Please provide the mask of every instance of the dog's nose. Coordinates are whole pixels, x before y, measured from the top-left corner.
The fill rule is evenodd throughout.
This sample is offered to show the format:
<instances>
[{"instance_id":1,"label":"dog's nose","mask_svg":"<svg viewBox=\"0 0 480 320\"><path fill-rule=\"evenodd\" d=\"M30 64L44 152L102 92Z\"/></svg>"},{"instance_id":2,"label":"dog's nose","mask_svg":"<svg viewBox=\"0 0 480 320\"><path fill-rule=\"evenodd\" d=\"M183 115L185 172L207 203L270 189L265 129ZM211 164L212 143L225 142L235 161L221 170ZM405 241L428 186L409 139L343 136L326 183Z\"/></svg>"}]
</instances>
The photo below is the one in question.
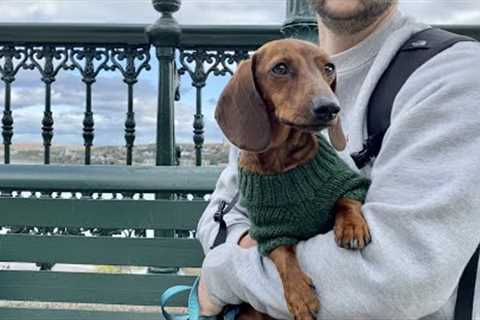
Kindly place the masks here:
<instances>
[{"instance_id":1,"label":"dog's nose","mask_svg":"<svg viewBox=\"0 0 480 320\"><path fill-rule=\"evenodd\" d=\"M333 120L338 113L340 112L340 108L335 100L331 98L322 96L314 98L313 105L313 110L315 115L318 120L327 122Z\"/></svg>"}]
</instances>

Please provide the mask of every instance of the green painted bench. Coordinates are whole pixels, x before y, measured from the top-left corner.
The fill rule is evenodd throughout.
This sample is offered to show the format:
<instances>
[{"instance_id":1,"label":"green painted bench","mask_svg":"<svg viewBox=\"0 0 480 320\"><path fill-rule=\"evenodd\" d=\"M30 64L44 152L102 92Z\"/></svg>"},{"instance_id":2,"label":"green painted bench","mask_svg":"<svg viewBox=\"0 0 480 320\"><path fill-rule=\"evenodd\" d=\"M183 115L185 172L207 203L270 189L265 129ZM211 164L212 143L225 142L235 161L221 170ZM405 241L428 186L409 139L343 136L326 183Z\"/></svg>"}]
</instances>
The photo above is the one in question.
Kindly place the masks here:
<instances>
[{"instance_id":1,"label":"green painted bench","mask_svg":"<svg viewBox=\"0 0 480 320\"><path fill-rule=\"evenodd\" d=\"M0 165L0 226L21 226L120 229L195 230L198 220L207 204L202 196L211 192L220 173L221 168L78 166L52 166ZM199 243L194 239L183 237L129 238L102 236L64 235L45 235L1 233L0 238L0 261L9 262L57 263L99 265L171 267L200 267L203 257ZM0 270L0 300L17 300L30 301L158 306L160 294L167 288L176 284L191 284L193 277L174 274L118 274L108 273ZM77 319L162 319L158 313L20 309L22 308L0 308L0 319L30 320L39 319ZM100 200L95 194L124 194L123 199ZM54 195L60 192L81 193L84 197L67 199ZM157 194L157 200L139 199L138 194ZM185 306L185 296L173 302L173 306ZM185 200L184 194L192 194L197 197L193 200ZM26 191L32 192L33 196L25 197L17 194Z\"/></svg>"}]
</instances>

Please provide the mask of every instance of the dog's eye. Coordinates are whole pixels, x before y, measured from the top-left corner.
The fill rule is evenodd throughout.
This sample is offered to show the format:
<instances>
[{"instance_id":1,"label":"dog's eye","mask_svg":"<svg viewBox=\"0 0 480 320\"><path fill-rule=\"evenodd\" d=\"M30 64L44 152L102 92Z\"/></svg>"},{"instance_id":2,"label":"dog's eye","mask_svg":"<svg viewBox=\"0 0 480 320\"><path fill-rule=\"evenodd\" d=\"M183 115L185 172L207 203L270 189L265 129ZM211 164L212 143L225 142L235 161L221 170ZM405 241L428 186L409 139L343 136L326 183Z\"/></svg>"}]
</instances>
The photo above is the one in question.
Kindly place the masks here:
<instances>
[{"instance_id":1,"label":"dog's eye","mask_svg":"<svg viewBox=\"0 0 480 320\"><path fill-rule=\"evenodd\" d=\"M284 63L278 63L272 70L272 71L275 75L279 75L283 76L288 74L289 73L289 69L287 65Z\"/></svg>"},{"instance_id":2,"label":"dog's eye","mask_svg":"<svg viewBox=\"0 0 480 320\"><path fill-rule=\"evenodd\" d=\"M335 72L335 65L331 63L327 63L324 67L325 73L329 76L333 75Z\"/></svg>"}]
</instances>

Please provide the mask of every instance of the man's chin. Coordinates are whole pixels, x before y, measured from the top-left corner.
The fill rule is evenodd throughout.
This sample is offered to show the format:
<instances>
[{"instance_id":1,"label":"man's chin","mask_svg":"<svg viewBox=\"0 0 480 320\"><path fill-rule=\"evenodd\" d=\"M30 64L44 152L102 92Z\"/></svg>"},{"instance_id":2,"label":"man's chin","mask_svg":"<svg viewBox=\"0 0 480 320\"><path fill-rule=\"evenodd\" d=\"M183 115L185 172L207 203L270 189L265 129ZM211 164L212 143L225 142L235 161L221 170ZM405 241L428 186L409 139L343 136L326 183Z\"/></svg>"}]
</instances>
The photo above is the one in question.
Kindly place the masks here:
<instances>
[{"instance_id":1,"label":"man's chin","mask_svg":"<svg viewBox=\"0 0 480 320\"><path fill-rule=\"evenodd\" d=\"M311 0L314 8L325 26L332 31L339 34L355 34L367 28L383 16L393 6L398 2L394 0L338 0Z\"/></svg>"},{"instance_id":2,"label":"man's chin","mask_svg":"<svg viewBox=\"0 0 480 320\"><path fill-rule=\"evenodd\" d=\"M356 1L334 0L326 0L323 8L321 16L323 16L331 20L347 20L358 19L359 15L361 15L364 5L362 1Z\"/></svg>"}]
</instances>

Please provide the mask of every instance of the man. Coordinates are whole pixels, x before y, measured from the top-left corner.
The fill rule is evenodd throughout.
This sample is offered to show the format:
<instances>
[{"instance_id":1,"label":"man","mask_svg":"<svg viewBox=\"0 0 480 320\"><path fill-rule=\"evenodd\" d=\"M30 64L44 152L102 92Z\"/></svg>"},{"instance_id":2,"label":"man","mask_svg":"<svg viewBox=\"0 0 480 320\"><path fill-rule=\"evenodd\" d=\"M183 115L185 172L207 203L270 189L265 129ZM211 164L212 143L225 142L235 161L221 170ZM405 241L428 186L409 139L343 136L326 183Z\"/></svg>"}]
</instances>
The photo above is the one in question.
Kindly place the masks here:
<instances>
[{"instance_id":1,"label":"man","mask_svg":"<svg viewBox=\"0 0 480 320\"><path fill-rule=\"evenodd\" d=\"M392 111L391 125L383 142L382 149L374 164L362 171L372 182L363 210L373 238L372 243L362 251L349 251L336 246L332 231L297 244L297 254L301 267L313 280L321 302L320 319L452 319L458 282L463 270L480 242L480 191L478 184L480 173L480 115L480 44L472 42L460 42L431 59L409 78L395 99ZM348 154L361 150L365 135L365 121L368 100L380 77L402 44L414 34L429 27L403 16L398 10L398 0L311 0L319 18L320 46L332 56L337 68L337 93L341 103L344 128L349 138L348 150L340 155L354 167ZM209 315L217 314L224 305L248 302L256 309L278 319L290 318L282 292L281 282L271 261L261 257L248 234L249 224L248 213L239 206L225 216L229 231L227 243L209 252L218 228L212 216L220 200L231 201L237 190L236 149L231 149L230 164L221 175L211 202L199 223L198 236L207 255L204 264L200 294L203 313ZM476 304L473 318L480 319L480 292L477 285Z\"/></svg>"}]
</instances>

